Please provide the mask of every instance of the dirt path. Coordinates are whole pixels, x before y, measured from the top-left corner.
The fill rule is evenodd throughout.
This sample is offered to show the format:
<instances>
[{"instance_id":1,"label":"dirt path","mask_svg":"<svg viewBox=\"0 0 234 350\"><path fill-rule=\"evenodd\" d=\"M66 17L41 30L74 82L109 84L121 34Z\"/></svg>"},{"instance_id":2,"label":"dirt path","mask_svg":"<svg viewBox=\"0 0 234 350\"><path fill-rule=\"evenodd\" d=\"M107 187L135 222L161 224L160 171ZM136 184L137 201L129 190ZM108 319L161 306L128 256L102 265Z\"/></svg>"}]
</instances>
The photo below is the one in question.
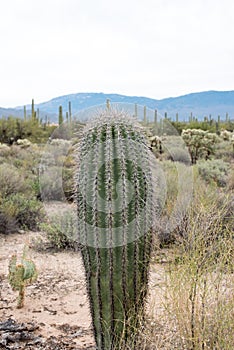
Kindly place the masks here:
<instances>
[{"instance_id":1,"label":"dirt path","mask_svg":"<svg viewBox=\"0 0 234 350\"><path fill-rule=\"evenodd\" d=\"M15 253L21 255L25 244L30 244L31 240L41 234L39 233L30 233L14 234L6 236L0 235L0 322L6 321L10 319L16 320L17 323L34 324L38 328L33 334L37 337L25 344L25 342L18 342L16 347L10 347L11 342L5 342L9 347L4 346L4 341L0 345L4 349L54 349L58 350L67 349L95 349L91 326L91 320L86 292L84 273L80 253L78 252L40 252L30 248L29 256L35 262L38 272L38 280L26 288L26 296L24 309L16 309L17 299L17 292L13 292L7 280L9 258ZM161 283L163 272L161 266L155 267L152 269L150 286L152 291L149 308L152 312L157 306L157 312L160 312L160 298L158 285Z\"/></svg>"}]
</instances>

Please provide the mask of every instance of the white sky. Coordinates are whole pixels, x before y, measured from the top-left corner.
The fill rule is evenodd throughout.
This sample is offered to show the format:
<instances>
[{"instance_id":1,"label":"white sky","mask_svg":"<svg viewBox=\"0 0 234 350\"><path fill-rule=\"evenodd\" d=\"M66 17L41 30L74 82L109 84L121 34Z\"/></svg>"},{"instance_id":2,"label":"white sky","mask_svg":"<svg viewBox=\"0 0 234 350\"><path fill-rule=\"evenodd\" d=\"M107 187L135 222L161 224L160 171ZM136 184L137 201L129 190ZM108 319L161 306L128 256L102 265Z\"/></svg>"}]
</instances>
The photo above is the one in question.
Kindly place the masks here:
<instances>
[{"instance_id":1,"label":"white sky","mask_svg":"<svg viewBox=\"0 0 234 350\"><path fill-rule=\"evenodd\" d=\"M234 90L234 0L55 0L0 0L0 107L12 107L29 103L33 97L36 103L42 102L61 95L80 92L95 92L116 93L160 98L207 90Z\"/></svg>"}]
</instances>

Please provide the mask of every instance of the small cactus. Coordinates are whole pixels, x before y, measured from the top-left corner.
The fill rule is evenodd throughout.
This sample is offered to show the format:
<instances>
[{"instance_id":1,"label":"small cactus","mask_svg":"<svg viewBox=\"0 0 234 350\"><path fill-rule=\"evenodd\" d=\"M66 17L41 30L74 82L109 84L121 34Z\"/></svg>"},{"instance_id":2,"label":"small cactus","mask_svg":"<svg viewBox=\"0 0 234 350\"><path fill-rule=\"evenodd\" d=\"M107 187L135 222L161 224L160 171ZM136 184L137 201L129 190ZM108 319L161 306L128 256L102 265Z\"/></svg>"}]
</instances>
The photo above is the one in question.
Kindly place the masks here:
<instances>
[{"instance_id":1,"label":"small cactus","mask_svg":"<svg viewBox=\"0 0 234 350\"><path fill-rule=\"evenodd\" d=\"M155 189L156 185L153 171L155 158L150 151L143 135L142 128L135 120L124 113L113 110L109 108L104 111L92 122L87 126L83 133L78 151L78 169L76 179L77 190L78 226L79 239L85 269L90 306L97 349L104 350L124 348L126 344L134 349L141 322L144 317L144 309L147 291L150 255L152 244L152 235L155 217L160 206L156 201Z\"/></svg>"},{"instance_id":2,"label":"small cactus","mask_svg":"<svg viewBox=\"0 0 234 350\"><path fill-rule=\"evenodd\" d=\"M11 258L9 264L9 272L8 279L11 286L14 291L19 291L18 301L17 306L17 308L22 308L24 305L25 294L25 290L26 286L30 284L36 280L37 278L37 274L36 267L33 261L26 259L26 249L25 247L24 252L21 261L21 263L17 264L17 256L14 254Z\"/></svg>"}]
</instances>

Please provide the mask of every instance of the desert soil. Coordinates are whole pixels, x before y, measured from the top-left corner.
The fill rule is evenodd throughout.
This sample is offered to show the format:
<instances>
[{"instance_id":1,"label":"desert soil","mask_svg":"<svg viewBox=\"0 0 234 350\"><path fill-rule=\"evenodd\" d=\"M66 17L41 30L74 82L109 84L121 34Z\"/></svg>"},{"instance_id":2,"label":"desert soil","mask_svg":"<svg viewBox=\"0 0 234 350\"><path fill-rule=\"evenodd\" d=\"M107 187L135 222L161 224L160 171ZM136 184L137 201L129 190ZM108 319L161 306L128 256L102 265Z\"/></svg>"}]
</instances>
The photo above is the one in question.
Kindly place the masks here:
<instances>
[{"instance_id":1,"label":"desert soil","mask_svg":"<svg viewBox=\"0 0 234 350\"><path fill-rule=\"evenodd\" d=\"M91 325L91 320L86 290L84 272L80 253L68 251L58 252L47 250L37 250L33 248L35 239L45 235L41 232L26 232L7 235L0 235L0 349L34 349L63 350L61 349L91 350L95 349L95 345ZM13 292L7 280L9 259L15 252L20 258L25 244L30 245L29 256L35 263L38 271L38 278L34 283L26 288L26 295L24 308L16 309L17 301L17 292ZM151 292L148 307L150 311L157 309L157 313L161 311L160 298L160 284L163 279L163 269L161 265L152 267L151 275L150 288ZM5 325L10 323L19 326L21 330L20 332L10 332ZM54 204L50 207L54 211L59 210L59 205Z\"/></svg>"}]
</instances>

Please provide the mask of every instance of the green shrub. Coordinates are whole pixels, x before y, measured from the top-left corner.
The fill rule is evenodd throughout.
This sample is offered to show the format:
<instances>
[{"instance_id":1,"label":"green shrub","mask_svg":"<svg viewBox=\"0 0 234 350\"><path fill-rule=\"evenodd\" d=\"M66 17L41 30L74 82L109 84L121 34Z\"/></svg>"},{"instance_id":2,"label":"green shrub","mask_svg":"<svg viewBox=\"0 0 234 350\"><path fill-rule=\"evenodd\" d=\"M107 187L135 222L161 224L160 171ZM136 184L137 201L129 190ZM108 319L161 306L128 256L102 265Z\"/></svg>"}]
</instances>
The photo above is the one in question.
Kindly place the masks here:
<instances>
[{"instance_id":1,"label":"green shrub","mask_svg":"<svg viewBox=\"0 0 234 350\"><path fill-rule=\"evenodd\" d=\"M218 186L223 187L227 184L228 178L229 164L220 159L217 159L213 160L209 160L205 162L203 161L199 161L197 165L200 177L201 176L207 183L215 182Z\"/></svg>"},{"instance_id":2,"label":"green shrub","mask_svg":"<svg viewBox=\"0 0 234 350\"><path fill-rule=\"evenodd\" d=\"M14 222L14 229L22 229L37 230L41 222L45 217L44 209L42 203L33 198L29 198L22 194L18 193L16 194L12 194L1 201L0 208L1 216L3 222L5 219L5 226L7 226L3 233L7 233Z\"/></svg>"},{"instance_id":3,"label":"green shrub","mask_svg":"<svg viewBox=\"0 0 234 350\"><path fill-rule=\"evenodd\" d=\"M58 215L51 215L48 223L42 223L40 227L44 231L46 232L47 238L53 248L61 250L65 249L69 249L76 250L78 246L77 241L77 220L75 212L68 210Z\"/></svg>"},{"instance_id":4,"label":"green shrub","mask_svg":"<svg viewBox=\"0 0 234 350\"><path fill-rule=\"evenodd\" d=\"M188 165L191 164L191 159L189 154L184 148L178 147L174 147L170 149L170 154L167 158L175 162L180 162Z\"/></svg>"},{"instance_id":5,"label":"green shrub","mask_svg":"<svg viewBox=\"0 0 234 350\"><path fill-rule=\"evenodd\" d=\"M14 166L10 164L0 164L0 198L4 198L11 195L11 194L22 193L26 193L30 192L30 188L29 184L25 181L23 174Z\"/></svg>"},{"instance_id":6,"label":"green shrub","mask_svg":"<svg viewBox=\"0 0 234 350\"><path fill-rule=\"evenodd\" d=\"M13 216L9 213L2 211L1 206L0 207L0 234L6 234L15 233L18 229L18 225L16 219L17 218L11 217Z\"/></svg>"}]
</instances>

